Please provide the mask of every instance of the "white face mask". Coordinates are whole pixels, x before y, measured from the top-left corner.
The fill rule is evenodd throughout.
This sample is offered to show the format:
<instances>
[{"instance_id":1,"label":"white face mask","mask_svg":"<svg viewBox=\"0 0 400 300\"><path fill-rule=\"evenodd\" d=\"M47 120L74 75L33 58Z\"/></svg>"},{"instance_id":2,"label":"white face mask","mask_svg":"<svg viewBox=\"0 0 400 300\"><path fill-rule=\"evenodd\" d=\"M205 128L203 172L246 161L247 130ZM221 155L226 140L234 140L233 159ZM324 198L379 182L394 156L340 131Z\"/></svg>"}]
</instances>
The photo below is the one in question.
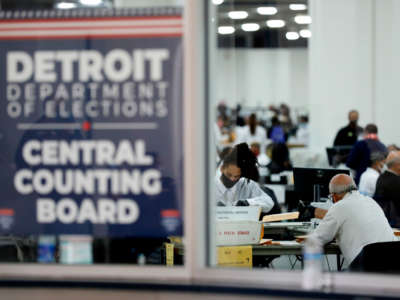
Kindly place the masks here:
<instances>
[{"instance_id":1,"label":"white face mask","mask_svg":"<svg viewBox=\"0 0 400 300\"><path fill-rule=\"evenodd\" d=\"M388 169L386 164L382 164L384 165L380 168L380 173L383 173Z\"/></svg>"}]
</instances>

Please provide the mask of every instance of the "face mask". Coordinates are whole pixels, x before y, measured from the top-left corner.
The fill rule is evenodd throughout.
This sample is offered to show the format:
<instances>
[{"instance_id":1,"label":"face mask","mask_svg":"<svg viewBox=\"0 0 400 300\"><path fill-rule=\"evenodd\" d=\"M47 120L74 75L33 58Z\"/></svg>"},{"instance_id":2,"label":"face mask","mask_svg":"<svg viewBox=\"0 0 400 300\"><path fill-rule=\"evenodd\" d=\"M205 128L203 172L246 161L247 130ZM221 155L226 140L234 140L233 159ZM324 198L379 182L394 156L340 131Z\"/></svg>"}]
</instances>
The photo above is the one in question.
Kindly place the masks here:
<instances>
[{"instance_id":1,"label":"face mask","mask_svg":"<svg viewBox=\"0 0 400 300\"><path fill-rule=\"evenodd\" d=\"M354 128L357 126L357 121L350 121L350 126Z\"/></svg>"},{"instance_id":2,"label":"face mask","mask_svg":"<svg viewBox=\"0 0 400 300\"><path fill-rule=\"evenodd\" d=\"M383 164L382 168L380 169L380 173L383 173L388 169L386 164Z\"/></svg>"},{"instance_id":3,"label":"face mask","mask_svg":"<svg viewBox=\"0 0 400 300\"><path fill-rule=\"evenodd\" d=\"M237 182L238 181L233 181L231 180L222 173L220 178L222 183L223 183L226 188L230 188L234 186Z\"/></svg>"}]
</instances>

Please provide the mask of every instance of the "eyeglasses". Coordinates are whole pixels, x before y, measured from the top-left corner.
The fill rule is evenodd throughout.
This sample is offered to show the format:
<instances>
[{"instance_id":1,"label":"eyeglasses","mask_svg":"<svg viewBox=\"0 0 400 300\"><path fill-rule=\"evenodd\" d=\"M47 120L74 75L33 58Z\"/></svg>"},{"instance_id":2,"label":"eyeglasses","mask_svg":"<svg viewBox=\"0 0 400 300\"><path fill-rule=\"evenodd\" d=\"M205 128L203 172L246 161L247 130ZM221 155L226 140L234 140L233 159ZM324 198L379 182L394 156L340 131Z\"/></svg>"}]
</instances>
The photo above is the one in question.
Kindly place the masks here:
<instances>
[{"instance_id":1,"label":"eyeglasses","mask_svg":"<svg viewBox=\"0 0 400 300\"><path fill-rule=\"evenodd\" d=\"M333 194L335 193L331 193L328 195L328 199L333 202Z\"/></svg>"}]
</instances>

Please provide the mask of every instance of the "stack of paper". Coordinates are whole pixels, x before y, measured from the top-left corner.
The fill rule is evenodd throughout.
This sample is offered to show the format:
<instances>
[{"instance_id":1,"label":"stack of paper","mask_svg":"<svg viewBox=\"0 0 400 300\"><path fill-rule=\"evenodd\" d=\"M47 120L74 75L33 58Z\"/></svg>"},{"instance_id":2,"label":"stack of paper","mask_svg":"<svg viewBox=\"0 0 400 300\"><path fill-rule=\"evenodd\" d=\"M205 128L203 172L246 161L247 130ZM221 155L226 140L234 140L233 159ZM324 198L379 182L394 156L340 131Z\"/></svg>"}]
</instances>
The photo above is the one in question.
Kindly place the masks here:
<instances>
[{"instance_id":1,"label":"stack of paper","mask_svg":"<svg viewBox=\"0 0 400 300\"><path fill-rule=\"evenodd\" d=\"M262 222L270 222L286 220L293 219L297 219L299 216L299 212L291 212L289 213L284 213L267 215L263 217Z\"/></svg>"}]
</instances>

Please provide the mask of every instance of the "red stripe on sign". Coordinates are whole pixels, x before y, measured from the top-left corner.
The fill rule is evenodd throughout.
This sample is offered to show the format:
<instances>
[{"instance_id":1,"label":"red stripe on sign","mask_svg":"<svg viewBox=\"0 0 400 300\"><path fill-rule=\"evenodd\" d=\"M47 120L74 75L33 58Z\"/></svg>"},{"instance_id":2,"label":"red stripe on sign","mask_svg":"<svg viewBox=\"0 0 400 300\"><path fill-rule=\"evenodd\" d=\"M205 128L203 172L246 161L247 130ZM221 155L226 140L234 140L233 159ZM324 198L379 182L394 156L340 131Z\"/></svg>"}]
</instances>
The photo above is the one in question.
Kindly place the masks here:
<instances>
[{"instance_id":1,"label":"red stripe on sign","mask_svg":"<svg viewBox=\"0 0 400 300\"><path fill-rule=\"evenodd\" d=\"M153 34L107 34L109 35L101 34L95 34L71 35L49 36L44 35L30 36L24 36L4 37L0 37L0 40L32 40L55 39L77 39L96 38L100 39L105 38L136 38L141 37L145 38L158 37L181 37L183 33L155 33Z\"/></svg>"},{"instance_id":2,"label":"red stripe on sign","mask_svg":"<svg viewBox=\"0 0 400 300\"><path fill-rule=\"evenodd\" d=\"M91 22L100 21L114 21L123 20L121 21L128 20L180 20L183 18L180 16L157 16L149 17L145 16L137 17L127 16L129 17L121 17L89 18L83 18L79 17L75 18L73 17L66 19L67 18L49 19L26 19L16 20L12 19L6 20L0 20L0 24L5 23L38 23L42 22L46 23L59 22L66 22L87 21Z\"/></svg>"},{"instance_id":3,"label":"red stripe on sign","mask_svg":"<svg viewBox=\"0 0 400 300\"><path fill-rule=\"evenodd\" d=\"M12 209L0 209L0 215L13 216L14 214L14 210Z\"/></svg>"},{"instance_id":4,"label":"red stripe on sign","mask_svg":"<svg viewBox=\"0 0 400 300\"><path fill-rule=\"evenodd\" d=\"M86 26L72 27L54 27L48 28L38 27L34 28L30 27L12 28L1 28L0 26L0 31L20 31L24 30L29 31L44 31L49 30L47 31L56 30L84 30L91 29L95 30L114 29L131 29L148 28L152 28L156 29L161 28L182 28L182 24L172 24L164 25L160 24L162 25L142 25L120 26L116 25L110 26L103 26L99 27L91 25Z\"/></svg>"},{"instance_id":5,"label":"red stripe on sign","mask_svg":"<svg viewBox=\"0 0 400 300\"><path fill-rule=\"evenodd\" d=\"M169 210L165 210L161 211L161 216L164 217L178 217L180 216L180 212L177 210L171 209Z\"/></svg>"}]
</instances>

